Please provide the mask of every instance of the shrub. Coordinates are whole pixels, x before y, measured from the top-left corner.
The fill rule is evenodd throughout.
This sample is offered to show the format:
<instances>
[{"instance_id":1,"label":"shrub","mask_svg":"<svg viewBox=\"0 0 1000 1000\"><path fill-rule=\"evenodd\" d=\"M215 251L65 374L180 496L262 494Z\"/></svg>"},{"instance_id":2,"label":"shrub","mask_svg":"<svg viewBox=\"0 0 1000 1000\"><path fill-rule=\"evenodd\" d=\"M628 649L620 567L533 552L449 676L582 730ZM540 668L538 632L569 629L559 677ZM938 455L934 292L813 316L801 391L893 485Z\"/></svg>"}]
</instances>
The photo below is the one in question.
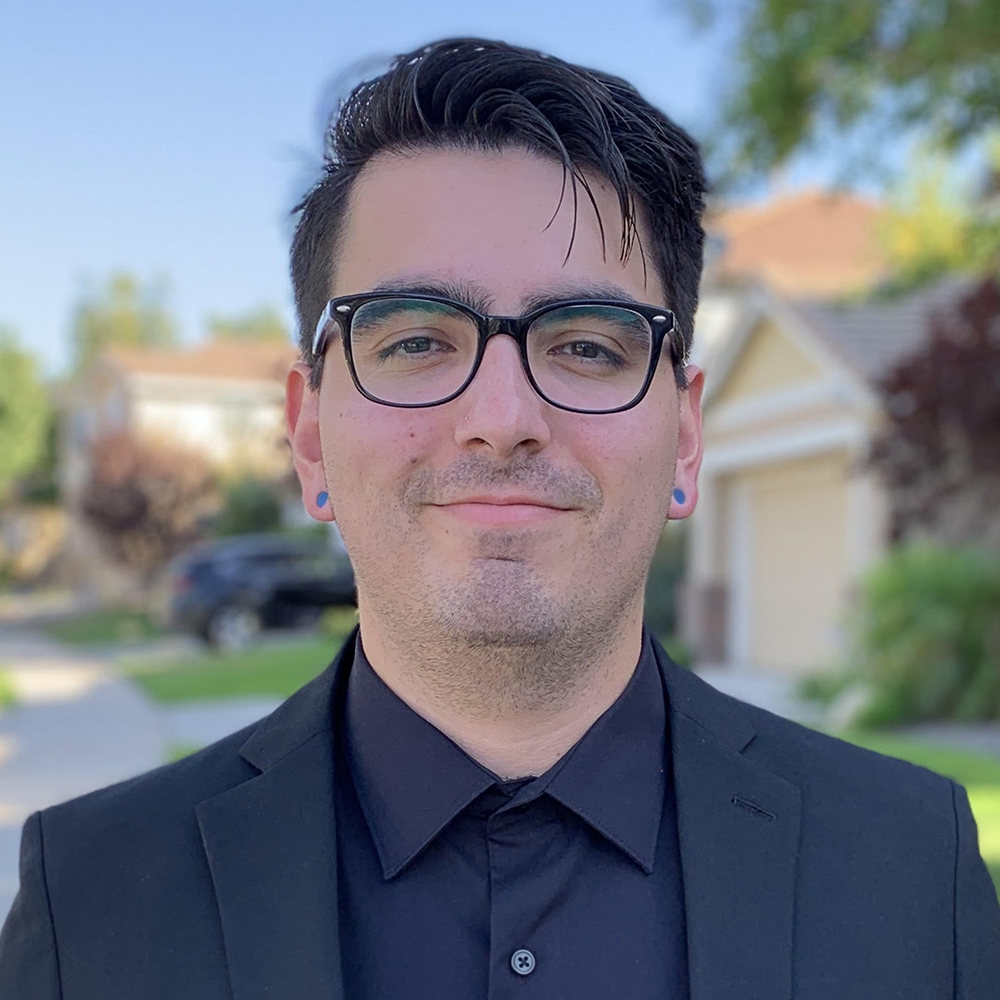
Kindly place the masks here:
<instances>
[{"instance_id":1,"label":"shrub","mask_svg":"<svg viewBox=\"0 0 1000 1000\"><path fill-rule=\"evenodd\" d=\"M678 588L685 569L683 528L675 522L669 522L662 533L652 559L644 595L644 619L649 630L655 634L673 656L675 651L684 662L690 662L690 653L684 650L676 636L678 622L677 605Z\"/></svg>"},{"instance_id":2,"label":"shrub","mask_svg":"<svg viewBox=\"0 0 1000 1000\"><path fill-rule=\"evenodd\" d=\"M976 550L939 548L922 542L897 549L864 580L852 626L857 669L870 685L872 698L859 721L872 725L945 718L965 721L1000 719L1000 558Z\"/></svg>"},{"instance_id":3,"label":"shrub","mask_svg":"<svg viewBox=\"0 0 1000 1000\"><path fill-rule=\"evenodd\" d=\"M224 505L218 520L213 526L214 534L221 536L277 531L282 526L282 505L275 485L271 482L247 475L229 482L225 489Z\"/></svg>"},{"instance_id":4,"label":"shrub","mask_svg":"<svg viewBox=\"0 0 1000 1000\"><path fill-rule=\"evenodd\" d=\"M214 474L205 459L198 453L167 442L138 440L122 433L111 433L97 440L91 450L91 474L81 496L81 510L107 548L122 564L149 577L176 555L202 536L205 524L218 510L219 500Z\"/></svg>"}]
</instances>

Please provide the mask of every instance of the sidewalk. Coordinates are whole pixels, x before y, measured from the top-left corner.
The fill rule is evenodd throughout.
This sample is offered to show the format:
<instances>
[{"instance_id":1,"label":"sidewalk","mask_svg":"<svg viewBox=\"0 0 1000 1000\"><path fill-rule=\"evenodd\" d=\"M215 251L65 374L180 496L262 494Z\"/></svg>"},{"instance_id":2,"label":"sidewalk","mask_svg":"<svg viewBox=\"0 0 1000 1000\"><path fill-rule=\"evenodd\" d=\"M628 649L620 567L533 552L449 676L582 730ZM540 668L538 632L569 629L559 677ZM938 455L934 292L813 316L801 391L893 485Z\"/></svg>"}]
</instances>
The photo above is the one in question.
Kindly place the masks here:
<instances>
[{"instance_id":1,"label":"sidewalk","mask_svg":"<svg viewBox=\"0 0 1000 1000\"><path fill-rule=\"evenodd\" d=\"M119 677L108 660L80 655L41 635L0 622L0 664L12 679L20 703L0 714L0 921L5 917L17 889L20 827L31 812L156 767L165 761L165 744L160 720L153 706L129 683Z\"/></svg>"},{"instance_id":2,"label":"sidewalk","mask_svg":"<svg viewBox=\"0 0 1000 1000\"><path fill-rule=\"evenodd\" d=\"M798 697L793 679L761 672L716 666L696 667L696 674L723 693L813 728L827 729L836 735L836 728L826 725L826 712L822 706ZM969 723L927 722L884 729L883 734L935 743L940 746L967 752L1000 757L1000 722Z\"/></svg>"}]
</instances>

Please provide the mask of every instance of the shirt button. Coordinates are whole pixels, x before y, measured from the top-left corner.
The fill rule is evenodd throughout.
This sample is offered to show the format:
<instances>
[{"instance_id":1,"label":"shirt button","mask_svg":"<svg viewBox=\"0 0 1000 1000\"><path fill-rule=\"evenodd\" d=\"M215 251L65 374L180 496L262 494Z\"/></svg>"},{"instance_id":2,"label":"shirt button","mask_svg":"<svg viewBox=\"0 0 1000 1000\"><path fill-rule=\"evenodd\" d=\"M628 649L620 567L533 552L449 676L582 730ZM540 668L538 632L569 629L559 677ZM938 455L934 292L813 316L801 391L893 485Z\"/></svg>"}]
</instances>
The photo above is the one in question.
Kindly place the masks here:
<instances>
[{"instance_id":1,"label":"shirt button","mask_svg":"<svg viewBox=\"0 0 1000 1000\"><path fill-rule=\"evenodd\" d=\"M535 957L532 952L526 949L519 949L512 954L511 961L511 965L514 971L519 975L526 976L534 970L536 963Z\"/></svg>"}]
</instances>

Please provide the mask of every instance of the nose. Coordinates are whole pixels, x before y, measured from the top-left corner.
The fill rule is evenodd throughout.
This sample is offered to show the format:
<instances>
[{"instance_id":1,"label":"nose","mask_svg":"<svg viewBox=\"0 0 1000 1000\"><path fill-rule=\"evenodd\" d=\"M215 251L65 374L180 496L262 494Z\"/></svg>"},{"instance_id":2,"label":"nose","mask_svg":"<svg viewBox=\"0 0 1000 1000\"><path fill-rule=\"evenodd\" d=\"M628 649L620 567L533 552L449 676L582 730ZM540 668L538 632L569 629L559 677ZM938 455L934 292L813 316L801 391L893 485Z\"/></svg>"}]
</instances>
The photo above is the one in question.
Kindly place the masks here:
<instances>
[{"instance_id":1,"label":"nose","mask_svg":"<svg viewBox=\"0 0 1000 1000\"><path fill-rule=\"evenodd\" d=\"M507 335L499 335L491 338L486 347L482 361L474 379L457 401L461 406L455 429L456 443L461 447L490 453L497 458L508 459L518 452L537 453L551 441L551 434L546 412L550 408L533 389L524 372L518 347L513 338Z\"/></svg>"}]
</instances>

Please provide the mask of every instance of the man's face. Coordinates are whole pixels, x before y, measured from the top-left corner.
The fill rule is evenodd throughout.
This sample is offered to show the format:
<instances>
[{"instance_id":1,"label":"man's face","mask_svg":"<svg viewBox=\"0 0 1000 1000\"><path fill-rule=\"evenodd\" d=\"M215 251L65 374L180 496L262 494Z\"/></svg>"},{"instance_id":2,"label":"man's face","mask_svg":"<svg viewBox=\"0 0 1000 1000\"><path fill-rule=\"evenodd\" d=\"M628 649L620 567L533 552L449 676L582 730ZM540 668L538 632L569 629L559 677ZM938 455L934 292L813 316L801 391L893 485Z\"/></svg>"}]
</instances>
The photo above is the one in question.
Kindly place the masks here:
<instances>
[{"instance_id":1,"label":"man's face","mask_svg":"<svg viewBox=\"0 0 1000 1000\"><path fill-rule=\"evenodd\" d=\"M640 613L644 578L676 484L688 495L684 505L673 504L672 516L685 516L693 508L700 451L700 373L691 368L692 388L681 394L675 385L667 343L649 391L640 404L625 412L594 415L563 411L541 400L527 381L512 337L492 337L476 377L462 395L447 404L417 409L393 408L366 400L352 384L339 336L330 341L318 399L304 388L305 368L294 370L289 381L289 422L297 466L310 510L321 517L330 515L314 506L316 492L326 490L355 567L363 627L368 614L385 627L449 636L477 645L538 645L569 635L606 629L628 612ZM615 193L594 176L589 179L607 235L606 254L597 217L581 187L575 232L571 191L553 220L564 182L561 165L513 149L499 153L437 150L378 158L364 169L353 190L339 253L334 295L360 293L384 286L413 290L439 287L475 300L471 304L495 314L517 315L538 296L619 298L670 306L650 266L647 282L638 250L623 264L618 255L619 207Z\"/></svg>"}]
</instances>

